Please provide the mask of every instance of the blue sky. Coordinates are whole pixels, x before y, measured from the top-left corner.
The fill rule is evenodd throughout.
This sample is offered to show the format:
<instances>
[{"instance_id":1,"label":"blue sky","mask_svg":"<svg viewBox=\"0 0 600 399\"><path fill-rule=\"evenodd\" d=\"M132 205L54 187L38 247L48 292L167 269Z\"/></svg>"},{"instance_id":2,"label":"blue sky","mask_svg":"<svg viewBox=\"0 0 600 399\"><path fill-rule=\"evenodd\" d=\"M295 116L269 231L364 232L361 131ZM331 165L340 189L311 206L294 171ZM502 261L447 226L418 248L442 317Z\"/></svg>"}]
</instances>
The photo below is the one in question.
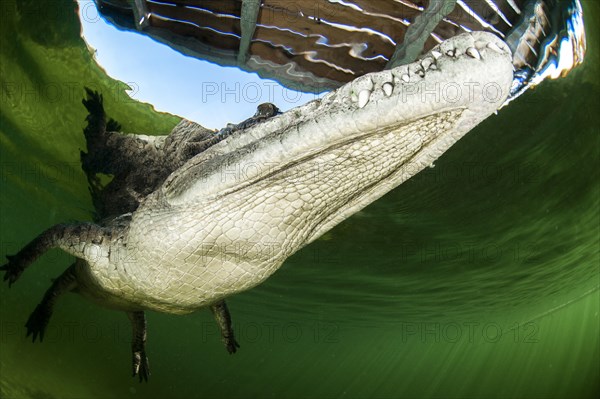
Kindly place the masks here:
<instances>
[{"instance_id":1,"label":"blue sky","mask_svg":"<svg viewBox=\"0 0 600 399\"><path fill-rule=\"evenodd\" d=\"M287 89L272 80L262 79L255 74L245 72L233 67L224 67L180 54L167 46L159 43L146 36L131 32L120 31L100 18L92 0L79 0L84 39L96 52L96 59L110 76L129 84L133 89L130 95L137 100L153 104L157 110L172 113L197 122L208 128L219 128L230 122L236 123L253 115L258 104L265 102L273 102L283 111L303 104L317 97L313 94L302 93Z\"/></svg>"}]
</instances>

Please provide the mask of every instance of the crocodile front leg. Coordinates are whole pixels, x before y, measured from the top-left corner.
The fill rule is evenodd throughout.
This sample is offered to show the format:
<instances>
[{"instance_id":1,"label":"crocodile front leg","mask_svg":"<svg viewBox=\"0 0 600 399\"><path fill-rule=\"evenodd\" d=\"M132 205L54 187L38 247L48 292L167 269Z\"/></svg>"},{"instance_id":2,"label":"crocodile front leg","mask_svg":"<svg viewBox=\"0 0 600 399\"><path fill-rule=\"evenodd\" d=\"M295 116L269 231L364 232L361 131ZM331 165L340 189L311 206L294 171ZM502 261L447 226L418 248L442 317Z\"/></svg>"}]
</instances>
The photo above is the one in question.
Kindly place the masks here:
<instances>
[{"instance_id":1,"label":"crocodile front leg","mask_svg":"<svg viewBox=\"0 0 600 399\"><path fill-rule=\"evenodd\" d=\"M234 337L234 333L232 327L231 317L228 309L224 299L210 306L210 308L220 329L221 333L222 340L228 352L231 354L235 353L240 346L237 342Z\"/></svg>"},{"instance_id":2,"label":"crocodile front leg","mask_svg":"<svg viewBox=\"0 0 600 399\"><path fill-rule=\"evenodd\" d=\"M135 135L118 133L122 126L112 119L107 122L104 108L102 95L85 87L87 98L82 101L89 113L86 119L88 124L84 130L88 153L81 152L82 169L88 174L88 178L98 173L110 174L114 175L143 167L147 162L151 162L161 157L160 151L145 139Z\"/></svg>"},{"instance_id":3,"label":"crocodile front leg","mask_svg":"<svg viewBox=\"0 0 600 399\"><path fill-rule=\"evenodd\" d=\"M145 381L147 382L150 375L149 363L146 355L146 351L145 347L147 334L145 313L141 311L127 313L132 325L132 376L134 377L138 374L140 382Z\"/></svg>"},{"instance_id":4,"label":"crocodile front leg","mask_svg":"<svg viewBox=\"0 0 600 399\"><path fill-rule=\"evenodd\" d=\"M88 180L90 192L96 213L95 220L101 220L107 217L135 211L141 199L153 191L171 171L162 171L163 157L161 147L164 138L155 138L119 133L120 127L118 123L111 119L107 123L101 94L86 88L87 96L83 103L89 113L86 119L88 123L84 130L84 134L87 145L87 153L81 150L80 156L82 168L86 175ZM113 179L106 185L102 184L98 174L112 175Z\"/></svg>"},{"instance_id":5,"label":"crocodile front leg","mask_svg":"<svg viewBox=\"0 0 600 399\"><path fill-rule=\"evenodd\" d=\"M53 282L51 286L46 292L41 302L36 307L30 316L26 324L27 332L27 337L32 336L32 343L39 337L40 342L42 342L46 328L53 311L54 304L59 297L65 293L71 291L77 287L77 280L75 271L76 263L74 263L64 272L57 278Z\"/></svg>"},{"instance_id":6,"label":"crocodile front leg","mask_svg":"<svg viewBox=\"0 0 600 399\"><path fill-rule=\"evenodd\" d=\"M58 247L71 254L80 258L84 258L84 250L87 245L99 245L108 234L110 239L110 231L97 225L89 223L76 223L74 224L59 224L52 227L42 233L28 244L20 251L15 255L6 255L8 263L0 267L0 271L5 271L4 281L8 281L9 287L16 281L27 267L48 250L53 248Z\"/></svg>"}]
</instances>

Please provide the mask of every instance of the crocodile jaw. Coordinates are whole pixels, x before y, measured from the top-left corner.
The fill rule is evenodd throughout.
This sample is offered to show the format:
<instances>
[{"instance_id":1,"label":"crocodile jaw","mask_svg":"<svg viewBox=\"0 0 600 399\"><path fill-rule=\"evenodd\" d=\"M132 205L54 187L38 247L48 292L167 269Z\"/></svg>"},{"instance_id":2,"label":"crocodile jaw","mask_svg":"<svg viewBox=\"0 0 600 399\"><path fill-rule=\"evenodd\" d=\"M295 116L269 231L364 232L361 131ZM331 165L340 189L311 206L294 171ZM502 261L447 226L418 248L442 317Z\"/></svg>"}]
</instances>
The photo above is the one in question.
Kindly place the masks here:
<instances>
[{"instance_id":1,"label":"crocodile jaw","mask_svg":"<svg viewBox=\"0 0 600 399\"><path fill-rule=\"evenodd\" d=\"M439 45L417 62L391 70L365 75L316 100L233 135L192 159L166 181L163 190L167 195L169 203L174 205L194 202L200 199L216 199L232 191L237 191L279 172L288 170L290 166L336 146L383 131L389 131L425 117L454 110L465 110L463 117L443 135L453 137L455 141L499 108L508 95L507 80L513 79L513 68L509 62L511 54L507 45L493 34L481 32L473 32L454 37Z\"/></svg>"},{"instance_id":2,"label":"crocodile jaw","mask_svg":"<svg viewBox=\"0 0 600 399\"><path fill-rule=\"evenodd\" d=\"M175 312L195 309L257 285L277 270L287 257L340 222L431 164L467 132L501 107L509 93L513 77L511 55L506 45L493 34L474 32L447 40L417 63L387 71L366 75L317 100L234 135L195 157L166 180L164 185L146 200L134 214L127 236L128 248L134 248L127 264L114 259L114 267L94 269L104 288L111 288L152 309Z\"/></svg>"}]
</instances>

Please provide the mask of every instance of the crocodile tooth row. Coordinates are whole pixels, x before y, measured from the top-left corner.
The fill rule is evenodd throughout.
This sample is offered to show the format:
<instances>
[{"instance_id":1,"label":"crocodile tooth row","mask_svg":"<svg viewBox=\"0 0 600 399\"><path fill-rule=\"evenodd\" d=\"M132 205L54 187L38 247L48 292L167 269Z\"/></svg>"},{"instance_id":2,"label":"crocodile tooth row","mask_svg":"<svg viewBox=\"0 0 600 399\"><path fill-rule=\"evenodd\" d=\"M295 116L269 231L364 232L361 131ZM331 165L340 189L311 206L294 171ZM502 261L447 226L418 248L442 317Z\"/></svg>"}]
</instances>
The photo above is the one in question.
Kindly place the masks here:
<instances>
[{"instance_id":1,"label":"crocodile tooth row","mask_svg":"<svg viewBox=\"0 0 600 399\"><path fill-rule=\"evenodd\" d=\"M456 58L464 54L474 59L481 60L482 56L478 48L477 42L473 44L475 45L462 50L458 48L444 49L439 46L435 47L415 68L394 76L391 74L387 77L382 79L384 82L381 87L385 96L390 97L394 90L394 85L402 82L407 83L411 83L411 75L423 78L428 70L438 70L437 62L444 54L449 57ZM375 84L371 78L358 79L353 86L354 89L351 95L351 100L358 105L360 109L364 108L369 102L374 89ZM488 49L501 54L505 53L505 50L495 43L491 42L486 45Z\"/></svg>"},{"instance_id":2,"label":"crocodile tooth row","mask_svg":"<svg viewBox=\"0 0 600 399\"><path fill-rule=\"evenodd\" d=\"M362 109L368 104L372 91L368 89L362 89L358 94L358 96L354 95L352 99L354 102L358 102L358 107ZM382 86L384 93L387 97L391 96L393 90L393 86L390 82L385 82Z\"/></svg>"}]
</instances>

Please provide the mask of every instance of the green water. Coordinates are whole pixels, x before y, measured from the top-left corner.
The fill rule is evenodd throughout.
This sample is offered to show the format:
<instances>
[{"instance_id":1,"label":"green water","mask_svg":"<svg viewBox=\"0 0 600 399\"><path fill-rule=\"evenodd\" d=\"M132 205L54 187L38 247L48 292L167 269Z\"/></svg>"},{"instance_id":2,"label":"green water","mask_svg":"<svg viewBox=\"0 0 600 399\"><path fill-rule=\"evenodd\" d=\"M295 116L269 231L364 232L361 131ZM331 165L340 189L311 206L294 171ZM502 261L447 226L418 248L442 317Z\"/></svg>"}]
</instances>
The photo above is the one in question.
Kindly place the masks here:
<instances>
[{"instance_id":1,"label":"green water","mask_svg":"<svg viewBox=\"0 0 600 399\"><path fill-rule=\"evenodd\" d=\"M147 385L130 378L129 325L125 315L98 307L72 294L58 304L43 345L25 339L24 323L50 283L70 262L69 257L55 250L33 265L12 288L0 287L0 398L314 397L592 397L600 391L599 301L600 119L600 71L598 22L600 7L596 1L584 1L589 50L585 64L560 81L546 82L479 126L428 169L289 259L280 271L260 287L228 300L241 350L230 357L220 343L208 311L182 317L150 313L148 351L153 374ZM78 161L86 110L80 105L84 84L103 91L109 113L129 132L166 133L178 118L154 113L150 107L128 100L123 85L110 79L95 64L81 39L72 1L53 1L54 10L32 1L1 1L0 46L1 98L0 123L1 202L0 255L13 253L42 230L58 222L91 219L92 206Z\"/></svg>"}]
</instances>

